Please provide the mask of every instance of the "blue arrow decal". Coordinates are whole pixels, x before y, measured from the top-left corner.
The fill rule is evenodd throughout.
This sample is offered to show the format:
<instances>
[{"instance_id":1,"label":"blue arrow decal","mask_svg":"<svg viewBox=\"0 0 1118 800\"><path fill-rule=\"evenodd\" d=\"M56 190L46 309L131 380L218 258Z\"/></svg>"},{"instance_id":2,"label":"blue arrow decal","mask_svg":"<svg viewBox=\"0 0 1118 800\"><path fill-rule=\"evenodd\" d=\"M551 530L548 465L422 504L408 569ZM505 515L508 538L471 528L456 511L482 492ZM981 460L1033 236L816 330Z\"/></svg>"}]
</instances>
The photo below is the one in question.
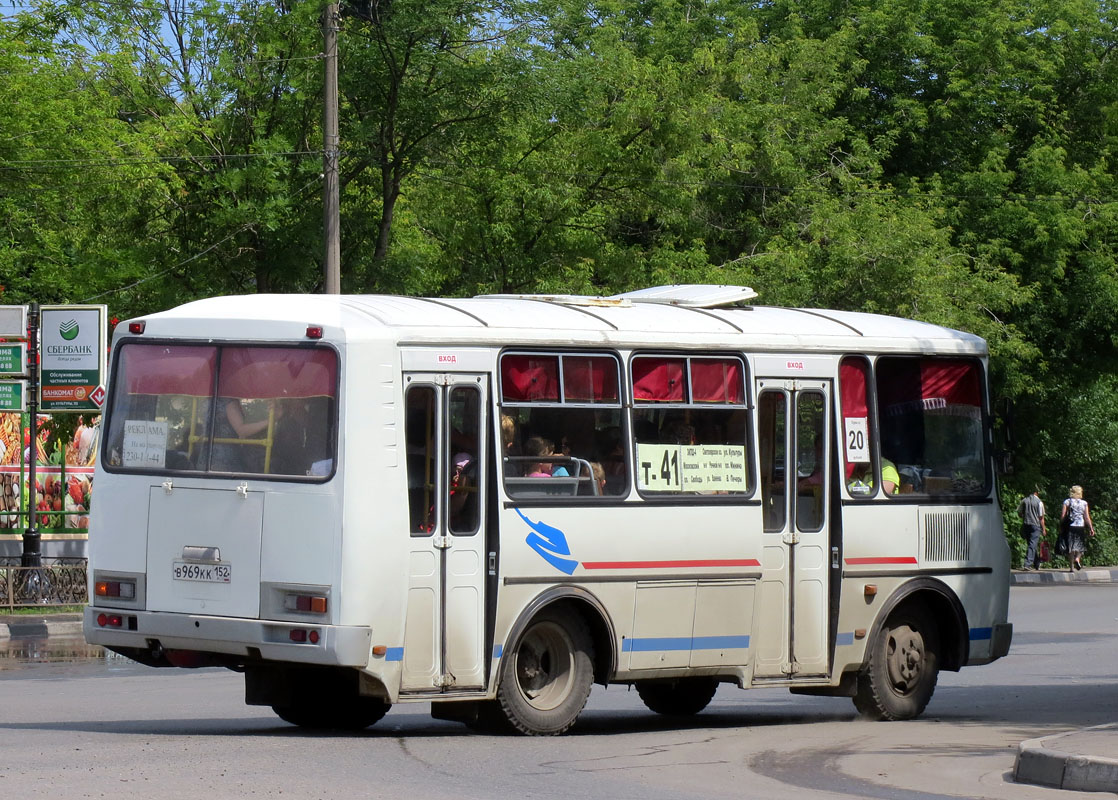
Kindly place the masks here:
<instances>
[{"instance_id":1,"label":"blue arrow decal","mask_svg":"<svg viewBox=\"0 0 1118 800\"><path fill-rule=\"evenodd\" d=\"M517 509L513 509L533 531L526 539L526 543L550 564L564 573L569 575L573 573L578 564L576 560L561 557L570 555L570 549L563 532L556 528L541 522L533 522Z\"/></svg>"}]
</instances>

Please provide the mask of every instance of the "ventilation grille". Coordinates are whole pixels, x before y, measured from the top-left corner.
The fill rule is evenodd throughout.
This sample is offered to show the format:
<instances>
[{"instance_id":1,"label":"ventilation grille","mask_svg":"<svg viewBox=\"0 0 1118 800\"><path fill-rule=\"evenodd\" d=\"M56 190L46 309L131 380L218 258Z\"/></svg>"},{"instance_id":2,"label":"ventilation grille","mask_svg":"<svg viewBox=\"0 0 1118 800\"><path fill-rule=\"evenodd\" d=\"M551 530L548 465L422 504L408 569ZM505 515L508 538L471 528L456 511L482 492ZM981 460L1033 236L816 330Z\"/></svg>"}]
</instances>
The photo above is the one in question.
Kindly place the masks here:
<instances>
[{"instance_id":1,"label":"ventilation grille","mask_svg":"<svg viewBox=\"0 0 1118 800\"><path fill-rule=\"evenodd\" d=\"M925 561L969 561L970 555L969 515L965 512L938 512L924 514L925 551L924 555Z\"/></svg>"}]
</instances>

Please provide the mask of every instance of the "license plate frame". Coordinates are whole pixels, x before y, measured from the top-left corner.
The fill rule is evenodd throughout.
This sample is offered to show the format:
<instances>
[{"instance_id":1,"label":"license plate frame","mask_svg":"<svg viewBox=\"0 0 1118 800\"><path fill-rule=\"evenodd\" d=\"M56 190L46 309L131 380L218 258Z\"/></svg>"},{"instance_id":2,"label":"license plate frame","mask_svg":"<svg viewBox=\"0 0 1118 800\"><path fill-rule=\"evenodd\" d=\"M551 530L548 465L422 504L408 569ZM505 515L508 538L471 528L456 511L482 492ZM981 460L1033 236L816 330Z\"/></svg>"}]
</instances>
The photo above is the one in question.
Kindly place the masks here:
<instances>
[{"instance_id":1,"label":"license plate frame","mask_svg":"<svg viewBox=\"0 0 1118 800\"><path fill-rule=\"evenodd\" d=\"M231 563L226 562L216 563L201 563L178 560L174 560L172 568L172 580L199 583L224 584L231 584Z\"/></svg>"}]
</instances>

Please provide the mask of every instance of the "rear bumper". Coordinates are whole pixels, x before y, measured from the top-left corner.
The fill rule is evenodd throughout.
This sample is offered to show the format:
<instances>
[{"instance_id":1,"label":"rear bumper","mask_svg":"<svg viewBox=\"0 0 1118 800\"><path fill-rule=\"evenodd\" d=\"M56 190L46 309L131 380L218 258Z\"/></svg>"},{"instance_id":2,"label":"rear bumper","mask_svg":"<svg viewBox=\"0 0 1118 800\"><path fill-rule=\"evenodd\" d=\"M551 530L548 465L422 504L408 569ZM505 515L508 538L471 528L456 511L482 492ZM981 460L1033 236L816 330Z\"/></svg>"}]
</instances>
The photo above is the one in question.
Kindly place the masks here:
<instances>
[{"instance_id":1,"label":"rear bumper","mask_svg":"<svg viewBox=\"0 0 1118 800\"><path fill-rule=\"evenodd\" d=\"M1013 630L1013 624L1007 623L994 624L992 633L991 656L991 660L995 660L1008 654L1011 645Z\"/></svg>"},{"instance_id":2,"label":"rear bumper","mask_svg":"<svg viewBox=\"0 0 1118 800\"><path fill-rule=\"evenodd\" d=\"M982 641L971 640L970 658L967 662L968 666L988 664L1008 654L1011 645L1013 629L1012 623L997 623L986 629L975 629L983 632Z\"/></svg>"},{"instance_id":3,"label":"rear bumper","mask_svg":"<svg viewBox=\"0 0 1118 800\"><path fill-rule=\"evenodd\" d=\"M370 627L319 625L296 622L217 617L188 614L107 609L90 606L85 609L83 621L84 636L89 643L110 647L150 650L158 646L165 650L180 650L222 654L254 660L364 668L369 665L372 631ZM103 627L96 620L101 613L121 616L121 627ZM295 642L290 639L293 631L306 631L308 642ZM309 641L311 631L318 631L318 642L313 644Z\"/></svg>"}]
</instances>

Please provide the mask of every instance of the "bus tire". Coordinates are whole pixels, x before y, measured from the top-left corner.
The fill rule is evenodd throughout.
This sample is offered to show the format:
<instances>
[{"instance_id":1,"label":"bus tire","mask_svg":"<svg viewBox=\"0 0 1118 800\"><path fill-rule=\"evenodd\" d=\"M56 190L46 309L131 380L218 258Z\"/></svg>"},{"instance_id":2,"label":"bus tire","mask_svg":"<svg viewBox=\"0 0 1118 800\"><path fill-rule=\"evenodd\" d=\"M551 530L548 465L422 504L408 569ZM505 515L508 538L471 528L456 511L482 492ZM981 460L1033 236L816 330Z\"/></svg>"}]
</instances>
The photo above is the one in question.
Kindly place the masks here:
<instances>
[{"instance_id":1,"label":"bus tire","mask_svg":"<svg viewBox=\"0 0 1118 800\"><path fill-rule=\"evenodd\" d=\"M666 681L638 682L636 688L640 698L647 708L658 714L669 716L690 716L698 713L707 707L717 690L718 684L717 679L706 677L698 677Z\"/></svg>"},{"instance_id":2,"label":"bus tire","mask_svg":"<svg viewBox=\"0 0 1118 800\"><path fill-rule=\"evenodd\" d=\"M504 716L515 731L527 735L559 735L573 726L588 699L593 679L593 645L589 629L581 616L569 610L565 613L553 607L542 610L526 628L515 645L502 659L497 699Z\"/></svg>"},{"instance_id":3,"label":"bus tire","mask_svg":"<svg viewBox=\"0 0 1118 800\"><path fill-rule=\"evenodd\" d=\"M937 682L940 646L938 629L926 611L918 608L901 608L893 612L872 643L867 665L859 672L854 704L864 717L880 720L902 720L915 718L921 714L932 697Z\"/></svg>"},{"instance_id":4,"label":"bus tire","mask_svg":"<svg viewBox=\"0 0 1118 800\"><path fill-rule=\"evenodd\" d=\"M272 710L285 721L303 728L322 730L344 730L355 731L365 729L380 720L389 710L390 705L382 700L371 697L348 698L344 703L311 702L297 703L285 706L272 706Z\"/></svg>"}]
</instances>

